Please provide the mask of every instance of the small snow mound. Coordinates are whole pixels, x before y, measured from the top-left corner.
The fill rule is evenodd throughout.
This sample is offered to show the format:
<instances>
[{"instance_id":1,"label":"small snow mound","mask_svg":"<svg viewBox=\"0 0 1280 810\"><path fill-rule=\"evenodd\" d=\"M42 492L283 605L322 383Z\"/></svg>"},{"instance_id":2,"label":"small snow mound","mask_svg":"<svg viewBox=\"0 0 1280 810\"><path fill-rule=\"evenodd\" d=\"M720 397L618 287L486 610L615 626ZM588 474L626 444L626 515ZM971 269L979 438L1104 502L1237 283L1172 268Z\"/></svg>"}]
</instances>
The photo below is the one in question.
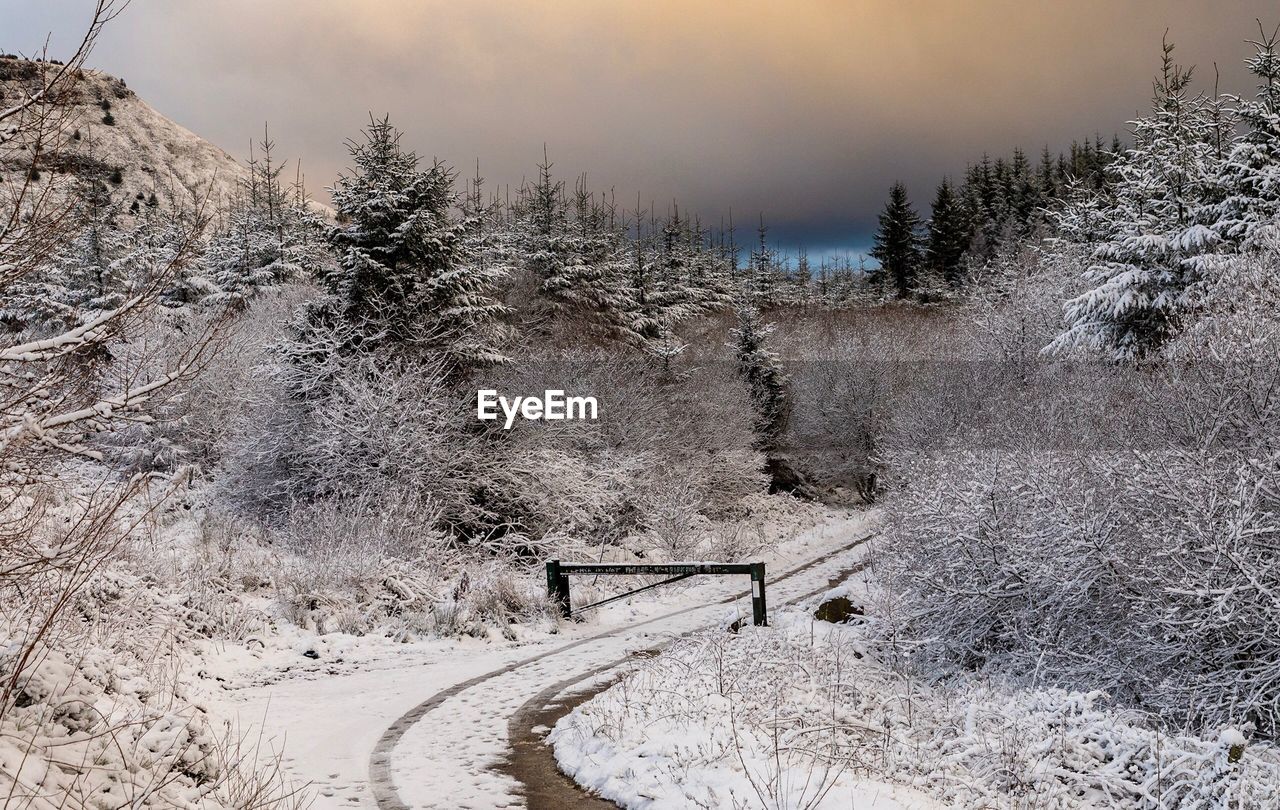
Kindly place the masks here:
<instances>
[{"instance_id":1,"label":"small snow mound","mask_svg":"<svg viewBox=\"0 0 1280 810\"><path fill-rule=\"evenodd\" d=\"M1229 727L1222 730L1219 736L1219 740L1221 744L1228 747L1243 746L1247 745L1247 737L1239 730L1233 727Z\"/></svg>"}]
</instances>

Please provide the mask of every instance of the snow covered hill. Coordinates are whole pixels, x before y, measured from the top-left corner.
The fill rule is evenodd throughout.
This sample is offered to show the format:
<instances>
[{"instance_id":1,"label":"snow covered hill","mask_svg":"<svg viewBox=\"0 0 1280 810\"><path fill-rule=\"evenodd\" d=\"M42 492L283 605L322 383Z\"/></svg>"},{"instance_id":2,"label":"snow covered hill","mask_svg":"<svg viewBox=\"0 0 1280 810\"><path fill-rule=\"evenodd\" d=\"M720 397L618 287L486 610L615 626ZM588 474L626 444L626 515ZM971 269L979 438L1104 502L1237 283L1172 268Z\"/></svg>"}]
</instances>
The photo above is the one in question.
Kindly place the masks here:
<instances>
[{"instance_id":1,"label":"snow covered hill","mask_svg":"<svg viewBox=\"0 0 1280 810\"><path fill-rule=\"evenodd\" d=\"M86 71L75 89L68 147L57 159L58 169L105 182L116 200L123 202L127 210L135 201L141 206L150 201L187 204L207 198L210 206L221 207L230 199L238 183L247 176L247 169L233 156L165 117L130 90L124 80L96 71ZM50 65L7 57L0 59L0 103L13 102L40 86L41 72L55 69ZM26 171L30 165L29 158L24 165L10 163L2 168L7 176Z\"/></svg>"}]
</instances>

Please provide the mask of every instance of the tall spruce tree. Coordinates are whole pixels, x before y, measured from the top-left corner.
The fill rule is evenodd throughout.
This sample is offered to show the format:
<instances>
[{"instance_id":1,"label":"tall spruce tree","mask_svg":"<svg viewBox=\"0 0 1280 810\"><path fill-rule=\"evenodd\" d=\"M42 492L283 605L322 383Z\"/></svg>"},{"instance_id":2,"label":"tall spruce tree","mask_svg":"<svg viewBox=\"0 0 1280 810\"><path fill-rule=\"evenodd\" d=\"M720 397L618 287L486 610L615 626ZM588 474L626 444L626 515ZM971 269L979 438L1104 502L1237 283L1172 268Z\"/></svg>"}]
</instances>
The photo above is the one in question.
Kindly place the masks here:
<instances>
[{"instance_id":1,"label":"tall spruce tree","mask_svg":"<svg viewBox=\"0 0 1280 810\"><path fill-rule=\"evenodd\" d=\"M1280 28L1268 34L1260 26L1260 39L1252 42L1256 53L1245 63L1258 82L1254 99L1236 99L1236 113L1247 126L1247 132L1230 148L1217 183L1222 200L1215 201L1212 212L1215 231L1232 246L1252 248L1264 239L1273 240L1280 234L1280 100L1280 52L1276 49Z\"/></svg>"},{"instance_id":2,"label":"tall spruce tree","mask_svg":"<svg viewBox=\"0 0 1280 810\"><path fill-rule=\"evenodd\" d=\"M888 202L879 217L879 225L871 254L880 264L879 278L890 286L893 294L900 298L908 298L914 291L921 263L920 233L920 220L909 200L905 186L896 182L891 188Z\"/></svg>"},{"instance_id":3,"label":"tall spruce tree","mask_svg":"<svg viewBox=\"0 0 1280 810\"><path fill-rule=\"evenodd\" d=\"M747 290L754 304L764 310L780 304L786 275L782 269L782 261L768 242L768 228L761 214L757 235L758 240L757 247L749 254L747 281Z\"/></svg>"},{"instance_id":4,"label":"tall spruce tree","mask_svg":"<svg viewBox=\"0 0 1280 810\"><path fill-rule=\"evenodd\" d=\"M421 170L419 156L401 147L401 133L385 118L371 121L361 140L348 143L355 170L340 177L331 191L339 222L326 236L337 256L337 267L324 278L331 296L309 307L292 352L296 360L328 361L318 353L382 350L400 354L433 355L457 372L472 366L502 361L498 320L505 309L493 295L504 272L498 267L472 260L464 251L468 225L454 215L454 173L439 161Z\"/></svg>"},{"instance_id":5,"label":"tall spruce tree","mask_svg":"<svg viewBox=\"0 0 1280 810\"><path fill-rule=\"evenodd\" d=\"M310 207L299 172L297 180L290 189L280 180L285 166L274 159L274 144L267 133L258 146L261 157L252 154L248 162L248 176L240 184L239 195L223 223L210 240L205 255L206 270L220 291L214 297L241 305L261 288L316 273L328 256L321 238L324 222Z\"/></svg>"},{"instance_id":6,"label":"tall spruce tree","mask_svg":"<svg viewBox=\"0 0 1280 810\"><path fill-rule=\"evenodd\" d=\"M1088 290L1065 303L1067 329L1053 344L1055 348L1082 346L1121 358L1141 357L1160 347L1177 329L1182 315L1197 306L1197 297L1221 238L1210 228L1209 210L1216 195L1214 186L1221 162L1217 146L1222 127L1228 125L1203 95L1191 95L1192 70L1174 63L1172 43L1163 44L1161 73L1154 82L1152 115L1133 121L1133 147L1107 166L1110 189L1087 192L1064 211L1057 222L1064 235L1086 243L1093 261L1083 274ZM1099 139L1093 151L1104 150Z\"/></svg>"},{"instance_id":7,"label":"tall spruce tree","mask_svg":"<svg viewBox=\"0 0 1280 810\"><path fill-rule=\"evenodd\" d=\"M963 258L970 241L969 221L961 202L947 178L944 178L938 187L931 207L926 256L930 269L941 276L951 288L959 288L963 282Z\"/></svg>"},{"instance_id":8,"label":"tall spruce tree","mask_svg":"<svg viewBox=\"0 0 1280 810\"><path fill-rule=\"evenodd\" d=\"M767 340L773 325L762 323L760 310L745 298L736 305L737 327L732 332L739 373L747 384L755 416L756 448L766 452L776 449L789 421L791 410L788 382L778 359L767 347Z\"/></svg>"}]
</instances>

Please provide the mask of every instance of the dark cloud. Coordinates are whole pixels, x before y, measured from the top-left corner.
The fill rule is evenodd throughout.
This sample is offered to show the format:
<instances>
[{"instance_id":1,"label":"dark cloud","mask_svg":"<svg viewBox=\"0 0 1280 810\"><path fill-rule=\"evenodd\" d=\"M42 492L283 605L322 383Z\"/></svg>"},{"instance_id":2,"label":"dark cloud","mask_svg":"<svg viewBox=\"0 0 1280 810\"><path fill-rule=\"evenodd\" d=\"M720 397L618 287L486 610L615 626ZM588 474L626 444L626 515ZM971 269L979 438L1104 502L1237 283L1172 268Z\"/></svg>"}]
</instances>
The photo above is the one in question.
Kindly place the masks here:
<instances>
[{"instance_id":1,"label":"dark cloud","mask_svg":"<svg viewBox=\"0 0 1280 810\"><path fill-rule=\"evenodd\" d=\"M1073 137L1118 131L1144 107L1165 29L1211 86L1215 59L1221 68L1223 90L1250 92L1241 65L1258 18L1280 18L1274 3L1134 0L1057 3L1004 0L565 0L218 0L137 0L105 36L96 64L123 77L159 110L238 155L267 119L284 152L301 156L312 185L321 188L344 166L342 143L373 113L390 113L417 150L469 168L476 158L492 182L518 184L541 156L544 141L565 176L587 171L593 184L665 208L672 199L715 223L730 210L749 228L763 211L779 241L821 248L863 244L890 182L902 178L923 208L939 175L956 174L984 152L1065 147ZM88 0L0 0L3 17L0 48L31 51L51 29L63 46L86 13Z\"/></svg>"}]
</instances>

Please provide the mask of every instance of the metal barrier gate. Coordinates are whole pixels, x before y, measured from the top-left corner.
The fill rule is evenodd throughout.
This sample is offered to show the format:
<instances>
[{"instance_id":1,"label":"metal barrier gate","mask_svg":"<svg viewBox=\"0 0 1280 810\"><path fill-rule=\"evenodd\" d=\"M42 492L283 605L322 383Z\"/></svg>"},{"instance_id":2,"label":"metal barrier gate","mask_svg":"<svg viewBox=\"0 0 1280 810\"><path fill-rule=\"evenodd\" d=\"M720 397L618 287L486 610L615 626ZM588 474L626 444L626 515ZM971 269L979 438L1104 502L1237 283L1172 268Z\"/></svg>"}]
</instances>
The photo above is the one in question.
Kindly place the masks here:
<instances>
[{"instance_id":1,"label":"metal barrier gate","mask_svg":"<svg viewBox=\"0 0 1280 810\"><path fill-rule=\"evenodd\" d=\"M548 595L557 604L562 615L569 619L573 614L570 598L569 575L666 575L670 578L577 608L579 612L601 606L650 589L698 575L750 575L753 622L757 627L768 625L765 586L765 564L760 562L735 564L704 563L648 564L588 564L564 563L554 559L546 564Z\"/></svg>"}]
</instances>

